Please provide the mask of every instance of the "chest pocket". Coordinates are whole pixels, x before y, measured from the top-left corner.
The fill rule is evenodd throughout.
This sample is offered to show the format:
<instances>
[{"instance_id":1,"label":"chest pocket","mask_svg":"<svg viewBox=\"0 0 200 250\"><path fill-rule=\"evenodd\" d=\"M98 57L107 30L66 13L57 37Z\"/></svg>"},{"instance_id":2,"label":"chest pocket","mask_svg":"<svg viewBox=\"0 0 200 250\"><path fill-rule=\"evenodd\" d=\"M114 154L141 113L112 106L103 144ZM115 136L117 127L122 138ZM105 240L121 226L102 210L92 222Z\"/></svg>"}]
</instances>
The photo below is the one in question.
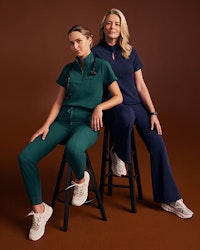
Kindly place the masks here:
<instances>
[{"instance_id":1,"label":"chest pocket","mask_svg":"<svg viewBox=\"0 0 200 250\"><path fill-rule=\"evenodd\" d=\"M102 82L102 78L98 72L96 75L90 75L84 76L83 80L88 81L94 81L94 82L98 81Z\"/></svg>"}]
</instances>

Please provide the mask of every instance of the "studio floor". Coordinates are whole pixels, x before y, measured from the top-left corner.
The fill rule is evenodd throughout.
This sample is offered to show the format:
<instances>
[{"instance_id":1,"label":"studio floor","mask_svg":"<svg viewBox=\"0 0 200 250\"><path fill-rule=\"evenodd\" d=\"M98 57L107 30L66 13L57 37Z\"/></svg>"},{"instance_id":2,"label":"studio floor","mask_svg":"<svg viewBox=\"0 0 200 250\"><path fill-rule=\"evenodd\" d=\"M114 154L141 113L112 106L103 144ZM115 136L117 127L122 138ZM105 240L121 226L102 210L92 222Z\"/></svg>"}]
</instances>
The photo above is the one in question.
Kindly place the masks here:
<instances>
[{"instance_id":1,"label":"studio floor","mask_svg":"<svg viewBox=\"0 0 200 250\"><path fill-rule=\"evenodd\" d=\"M104 206L107 216L107 221L101 220L101 215L99 210L93 204L76 207L70 206L70 211L68 229L67 233L61 230L63 222L63 204L58 202L53 215L47 224L45 234L43 238L36 242L28 241L28 233L31 223L31 218L26 216L30 211L30 207L19 173L17 162L17 154L15 159L8 158L4 163L4 170L1 175L1 197L2 201L0 217L1 245L2 250L26 249L57 250L65 249L72 250L86 249L105 250L109 249L122 250L150 250L180 249L183 250L200 250L199 230L200 226L199 205L199 169L197 165L197 145L192 145L192 150L188 153L188 145L182 144L168 140L167 142L170 146L170 151L171 160L174 166L173 171L178 186L183 196L185 202L195 213L192 219L184 220L177 217L160 209L160 205L153 202L150 175L148 155L140 139L136 138L139 162L144 198L137 201L137 213L130 213L130 202L128 189L114 189L111 197L104 195ZM62 146L58 146L48 157L41 162L40 167L45 202L50 203L63 150ZM99 181L101 158L101 150L102 140L100 135L99 141L89 151L90 156L98 183Z\"/></svg>"}]
</instances>

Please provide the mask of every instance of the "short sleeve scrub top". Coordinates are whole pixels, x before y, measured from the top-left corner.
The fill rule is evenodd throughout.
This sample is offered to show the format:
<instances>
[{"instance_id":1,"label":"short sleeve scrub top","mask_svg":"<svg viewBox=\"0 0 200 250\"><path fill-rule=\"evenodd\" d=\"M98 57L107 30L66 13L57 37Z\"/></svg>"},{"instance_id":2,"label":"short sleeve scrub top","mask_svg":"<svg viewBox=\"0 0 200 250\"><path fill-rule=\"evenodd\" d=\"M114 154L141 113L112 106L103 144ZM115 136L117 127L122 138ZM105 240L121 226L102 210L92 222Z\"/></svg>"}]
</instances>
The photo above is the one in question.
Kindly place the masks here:
<instances>
[{"instance_id":1,"label":"short sleeve scrub top","mask_svg":"<svg viewBox=\"0 0 200 250\"><path fill-rule=\"evenodd\" d=\"M117 80L117 78L113 72L109 63L104 60L99 58L95 58L91 52L84 60L84 68L82 69L79 64L78 58L73 62L65 66L62 71L57 80L58 84L65 88L66 92L66 96L60 111L56 119L58 121L72 124L83 123L90 123L92 113L96 106L102 102L102 98L104 93L104 89L108 87L112 82Z\"/></svg>"}]
</instances>

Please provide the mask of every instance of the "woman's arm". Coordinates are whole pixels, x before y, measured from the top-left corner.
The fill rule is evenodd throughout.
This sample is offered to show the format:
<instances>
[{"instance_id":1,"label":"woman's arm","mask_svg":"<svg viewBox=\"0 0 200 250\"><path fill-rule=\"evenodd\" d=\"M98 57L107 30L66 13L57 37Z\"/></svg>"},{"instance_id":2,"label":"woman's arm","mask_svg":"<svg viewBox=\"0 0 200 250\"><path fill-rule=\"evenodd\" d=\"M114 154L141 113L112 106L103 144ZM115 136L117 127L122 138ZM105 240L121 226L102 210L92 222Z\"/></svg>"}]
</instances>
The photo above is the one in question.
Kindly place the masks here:
<instances>
[{"instance_id":1,"label":"woman's arm","mask_svg":"<svg viewBox=\"0 0 200 250\"><path fill-rule=\"evenodd\" d=\"M43 126L38 130L34 133L30 140L31 143L36 138L41 135L42 135L42 139L45 140L46 136L47 135L49 130L49 126L53 123L57 116L59 112L63 102L65 94L65 89L61 86L59 86L59 88L57 96L55 101L52 106L49 114Z\"/></svg>"},{"instance_id":2,"label":"woman's arm","mask_svg":"<svg viewBox=\"0 0 200 250\"><path fill-rule=\"evenodd\" d=\"M111 108L123 102L123 99L118 83L115 81L109 85L108 89L111 94L112 97L108 100L97 105L94 111L93 112L91 122L91 128L96 131L101 129L103 127L103 123L102 119L103 115L103 111Z\"/></svg>"},{"instance_id":3,"label":"woman's arm","mask_svg":"<svg viewBox=\"0 0 200 250\"><path fill-rule=\"evenodd\" d=\"M155 108L152 101L149 91L145 83L142 72L143 71L139 70L134 73L134 74L136 86L137 89L143 103L148 110L150 112L148 113L155 112ZM156 127L158 134L162 135L162 131L160 123L158 119L157 115L151 115L150 119L151 121L151 129L153 130L154 127Z\"/></svg>"}]
</instances>

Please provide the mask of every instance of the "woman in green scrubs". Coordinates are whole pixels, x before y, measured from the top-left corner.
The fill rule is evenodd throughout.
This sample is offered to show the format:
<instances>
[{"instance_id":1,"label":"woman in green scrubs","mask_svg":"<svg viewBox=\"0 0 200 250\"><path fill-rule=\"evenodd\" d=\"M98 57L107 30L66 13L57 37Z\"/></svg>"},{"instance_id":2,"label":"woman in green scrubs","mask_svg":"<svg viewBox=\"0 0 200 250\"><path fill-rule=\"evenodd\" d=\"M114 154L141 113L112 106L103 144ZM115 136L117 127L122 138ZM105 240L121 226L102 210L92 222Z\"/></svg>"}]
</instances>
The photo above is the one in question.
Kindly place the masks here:
<instances>
[{"instance_id":1,"label":"woman in green scrubs","mask_svg":"<svg viewBox=\"0 0 200 250\"><path fill-rule=\"evenodd\" d=\"M29 215L33 215L33 222L29 234L29 239L34 240L40 239L44 233L46 223L53 213L52 208L42 201L42 191L39 173L37 166L40 160L53 150L57 145L65 140L65 152L66 160L74 172L75 178L73 183L74 187L74 191L72 199L72 204L76 206L80 206L86 201L88 193L88 187L90 178L89 173L85 171L86 165L86 150L98 140L99 131L103 125L102 121L103 111L111 108L116 105L122 103L122 96L118 86L117 79L108 63L101 59L94 57L90 49L93 41L91 33L86 27L79 25L75 25L68 31L68 37L70 46L76 57L75 61L66 65L63 69L57 81L58 85L58 92L57 97L43 126L31 137L30 142L20 154L19 159L20 170L33 210ZM107 89L110 93L111 98L103 102L102 101L104 89Z\"/></svg>"}]
</instances>

